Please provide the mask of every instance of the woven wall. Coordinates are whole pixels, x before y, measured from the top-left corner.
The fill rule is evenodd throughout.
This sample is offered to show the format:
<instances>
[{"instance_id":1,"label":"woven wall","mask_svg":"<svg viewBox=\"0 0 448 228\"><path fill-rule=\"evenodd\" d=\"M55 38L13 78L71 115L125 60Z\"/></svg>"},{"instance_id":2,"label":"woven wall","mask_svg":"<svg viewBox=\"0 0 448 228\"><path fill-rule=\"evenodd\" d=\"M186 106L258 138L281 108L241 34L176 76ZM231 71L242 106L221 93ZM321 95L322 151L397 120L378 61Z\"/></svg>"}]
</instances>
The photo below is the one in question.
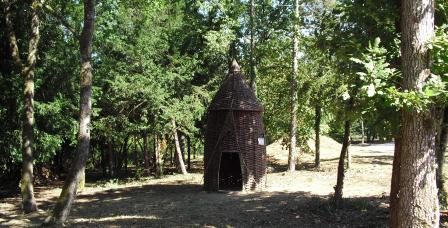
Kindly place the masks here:
<instances>
[{"instance_id":1,"label":"woven wall","mask_svg":"<svg viewBox=\"0 0 448 228\"><path fill-rule=\"evenodd\" d=\"M242 183L242 190L251 191L261 191L265 187L266 171L266 147L263 142L265 134L264 127L262 120L262 107L252 91L245 82L238 66L233 65L228 77L223 84L210 105L208 115L204 157L204 189L210 191L216 191L220 189L219 183L221 159L223 153L238 153L239 155ZM263 138L260 142L259 138Z\"/></svg>"}]
</instances>

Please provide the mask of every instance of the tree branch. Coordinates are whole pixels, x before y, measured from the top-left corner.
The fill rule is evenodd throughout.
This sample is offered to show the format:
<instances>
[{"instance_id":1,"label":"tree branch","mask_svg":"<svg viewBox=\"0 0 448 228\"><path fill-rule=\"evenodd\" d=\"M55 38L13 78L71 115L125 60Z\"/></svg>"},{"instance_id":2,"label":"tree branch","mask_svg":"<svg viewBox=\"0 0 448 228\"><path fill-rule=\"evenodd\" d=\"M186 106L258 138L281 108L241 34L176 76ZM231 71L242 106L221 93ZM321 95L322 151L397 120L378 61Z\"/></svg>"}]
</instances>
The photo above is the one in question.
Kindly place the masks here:
<instances>
[{"instance_id":1,"label":"tree branch","mask_svg":"<svg viewBox=\"0 0 448 228\"><path fill-rule=\"evenodd\" d=\"M10 1L3 1L3 5L5 16L6 33L9 40L9 45L11 53L11 56L16 66L20 68L21 70L24 66L24 65L21 58L20 59L19 49L17 44L17 40L13 27L13 23L11 17L10 7L11 5Z\"/></svg>"},{"instance_id":2,"label":"tree branch","mask_svg":"<svg viewBox=\"0 0 448 228\"><path fill-rule=\"evenodd\" d=\"M55 18L74 36L76 40L80 41L81 36L80 36L79 32L74 29L70 24L62 15L55 11L52 7L47 4L45 4L43 8L44 8L46 12L50 14L51 16Z\"/></svg>"},{"instance_id":3,"label":"tree branch","mask_svg":"<svg viewBox=\"0 0 448 228\"><path fill-rule=\"evenodd\" d=\"M38 42L39 44L40 34L39 30L40 31L39 27L40 23L39 18L39 11L41 7L41 3L37 0L33 0L32 3L32 10L31 31L31 35L29 43L28 54L25 69L24 67L25 72L22 72L26 74L24 75L28 75L28 71L33 71L36 63L37 58Z\"/></svg>"}]
</instances>

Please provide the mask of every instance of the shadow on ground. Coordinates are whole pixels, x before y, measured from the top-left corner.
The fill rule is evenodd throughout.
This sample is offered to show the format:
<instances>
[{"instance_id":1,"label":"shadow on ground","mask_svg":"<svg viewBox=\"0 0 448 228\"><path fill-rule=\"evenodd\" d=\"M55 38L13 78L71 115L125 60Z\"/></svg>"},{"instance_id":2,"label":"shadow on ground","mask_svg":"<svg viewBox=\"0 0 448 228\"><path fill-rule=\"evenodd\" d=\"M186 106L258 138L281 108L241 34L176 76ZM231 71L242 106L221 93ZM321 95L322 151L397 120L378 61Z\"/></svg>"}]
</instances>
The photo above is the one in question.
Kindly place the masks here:
<instances>
[{"instance_id":1,"label":"shadow on ground","mask_svg":"<svg viewBox=\"0 0 448 228\"><path fill-rule=\"evenodd\" d=\"M206 226L221 227L231 226L238 227L386 227L388 218L387 199L374 197L346 199L344 206L339 209L331 208L328 196L315 196L307 192L270 192L246 194L235 192L223 192L207 193L202 190L202 185L188 184L170 184L166 185L147 185L136 187L113 189L90 195L81 195L75 204L68 225L80 227L130 227L202 227ZM29 217L32 225L39 225L45 218L44 214ZM50 204L41 205L42 209L50 209ZM6 222L1 222L0 226L9 224ZM56 199L51 199L52 205Z\"/></svg>"}]
</instances>

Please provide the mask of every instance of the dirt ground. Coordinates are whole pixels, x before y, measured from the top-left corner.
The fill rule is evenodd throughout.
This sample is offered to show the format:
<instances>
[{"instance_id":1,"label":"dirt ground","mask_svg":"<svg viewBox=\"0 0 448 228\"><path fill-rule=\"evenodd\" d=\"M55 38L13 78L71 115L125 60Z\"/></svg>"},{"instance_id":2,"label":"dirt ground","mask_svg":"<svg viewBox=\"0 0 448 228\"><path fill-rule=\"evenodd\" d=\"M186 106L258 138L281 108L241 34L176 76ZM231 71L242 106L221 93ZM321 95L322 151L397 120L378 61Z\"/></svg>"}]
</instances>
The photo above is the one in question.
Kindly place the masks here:
<instances>
[{"instance_id":1,"label":"dirt ground","mask_svg":"<svg viewBox=\"0 0 448 228\"><path fill-rule=\"evenodd\" d=\"M266 191L261 193L247 193L226 191L215 193L207 193L202 190L202 176L200 172L186 175L170 175L160 179L147 179L138 181L89 183L78 197L71 212L68 225L78 227L387 227L388 217L388 198L393 155L393 143L369 145L353 145L349 148L353 158L352 165L346 174L344 190L345 203L342 209L331 208L330 201L336 179L337 159L341 145L325 136L322 140L321 169L317 170L313 168L313 154L301 154L297 172L291 173L286 172L287 151L279 144L268 145L269 167ZM40 225L51 210L60 191L57 186L36 188L36 196L40 210L29 215L23 215L20 211L20 196L0 200L0 226L9 226L16 227ZM195 164L201 166L200 161Z\"/></svg>"}]
</instances>

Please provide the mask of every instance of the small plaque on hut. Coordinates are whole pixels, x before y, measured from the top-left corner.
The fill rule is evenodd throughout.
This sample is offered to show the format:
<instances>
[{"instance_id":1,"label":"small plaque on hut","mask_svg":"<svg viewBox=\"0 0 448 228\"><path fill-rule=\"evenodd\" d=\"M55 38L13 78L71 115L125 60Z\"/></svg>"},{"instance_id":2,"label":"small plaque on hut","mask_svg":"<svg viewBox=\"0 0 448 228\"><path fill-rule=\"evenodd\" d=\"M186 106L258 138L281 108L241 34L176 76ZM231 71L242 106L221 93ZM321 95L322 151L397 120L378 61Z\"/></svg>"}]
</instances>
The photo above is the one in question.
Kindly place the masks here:
<instances>
[{"instance_id":1,"label":"small plaque on hut","mask_svg":"<svg viewBox=\"0 0 448 228\"><path fill-rule=\"evenodd\" d=\"M264 136L263 138L262 136L258 138L258 145L265 145L265 141Z\"/></svg>"}]
</instances>

